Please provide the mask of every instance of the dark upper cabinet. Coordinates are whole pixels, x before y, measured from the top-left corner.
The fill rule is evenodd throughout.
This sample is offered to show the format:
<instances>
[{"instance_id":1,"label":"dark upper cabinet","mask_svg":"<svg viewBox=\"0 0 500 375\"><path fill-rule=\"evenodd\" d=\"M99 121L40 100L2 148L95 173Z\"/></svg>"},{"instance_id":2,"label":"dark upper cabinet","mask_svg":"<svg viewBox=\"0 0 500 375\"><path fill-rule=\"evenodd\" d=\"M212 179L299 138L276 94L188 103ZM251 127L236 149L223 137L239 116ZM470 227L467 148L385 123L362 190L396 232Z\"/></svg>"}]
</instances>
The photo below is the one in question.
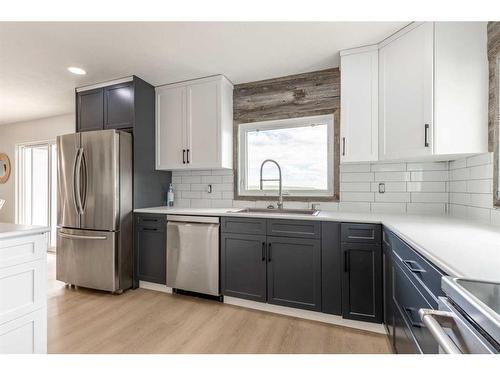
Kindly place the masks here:
<instances>
[{"instance_id":1,"label":"dark upper cabinet","mask_svg":"<svg viewBox=\"0 0 500 375\"><path fill-rule=\"evenodd\" d=\"M132 128L134 125L134 83L133 81L109 86L104 88L104 129L117 129Z\"/></svg>"},{"instance_id":2,"label":"dark upper cabinet","mask_svg":"<svg viewBox=\"0 0 500 375\"><path fill-rule=\"evenodd\" d=\"M245 234L223 233L221 236L221 289L223 295L253 300L262 302L266 302L266 251L267 247L265 235L251 235Z\"/></svg>"},{"instance_id":3,"label":"dark upper cabinet","mask_svg":"<svg viewBox=\"0 0 500 375\"><path fill-rule=\"evenodd\" d=\"M381 323L383 318L382 313L382 257L380 244L352 243L342 243L342 256L344 267L342 287L342 316L345 318L366 321L370 322Z\"/></svg>"},{"instance_id":4,"label":"dark upper cabinet","mask_svg":"<svg viewBox=\"0 0 500 375\"><path fill-rule=\"evenodd\" d=\"M141 214L135 215L134 232L134 256L135 260L134 273L134 287L138 287L139 280L162 284L166 284L166 221L165 215L153 215Z\"/></svg>"},{"instance_id":5,"label":"dark upper cabinet","mask_svg":"<svg viewBox=\"0 0 500 375\"><path fill-rule=\"evenodd\" d=\"M298 238L276 237L267 237L267 270L268 302L274 304L317 311L321 311L321 249L320 240Z\"/></svg>"},{"instance_id":6,"label":"dark upper cabinet","mask_svg":"<svg viewBox=\"0 0 500 375\"><path fill-rule=\"evenodd\" d=\"M104 93L104 89L101 88L97 89L77 93L76 100L77 112L76 127L78 132L86 131L99 130L103 129Z\"/></svg>"}]
</instances>

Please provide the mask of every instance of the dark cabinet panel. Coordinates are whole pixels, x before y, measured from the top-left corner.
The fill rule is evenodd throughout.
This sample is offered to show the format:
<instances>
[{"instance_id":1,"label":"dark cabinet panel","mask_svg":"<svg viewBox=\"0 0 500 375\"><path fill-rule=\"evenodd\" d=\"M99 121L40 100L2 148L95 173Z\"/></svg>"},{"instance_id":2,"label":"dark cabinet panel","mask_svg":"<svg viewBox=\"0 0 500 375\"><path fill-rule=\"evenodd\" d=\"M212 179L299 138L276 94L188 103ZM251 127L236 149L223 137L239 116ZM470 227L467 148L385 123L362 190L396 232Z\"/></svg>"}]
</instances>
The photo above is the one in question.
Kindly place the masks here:
<instances>
[{"instance_id":1,"label":"dark cabinet panel","mask_svg":"<svg viewBox=\"0 0 500 375\"><path fill-rule=\"evenodd\" d=\"M394 326L393 319L394 321L392 305L393 307L393 294L392 292L393 288L392 265L392 258L391 256L392 250L389 244L384 241L383 244L383 314L384 318L383 320L387 331L390 337L392 337L394 332Z\"/></svg>"},{"instance_id":2,"label":"dark cabinet panel","mask_svg":"<svg viewBox=\"0 0 500 375\"><path fill-rule=\"evenodd\" d=\"M360 320L379 323L382 322L382 261L381 246L379 245L348 243L342 243L342 253L344 268L344 273L342 285L342 292L343 318Z\"/></svg>"},{"instance_id":3,"label":"dark cabinet panel","mask_svg":"<svg viewBox=\"0 0 500 375\"><path fill-rule=\"evenodd\" d=\"M266 219L257 218L235 217L221 217L221 232L233 233L244 234L249 234L266 235Z\"/></svg>"},{"instance_id":4,"label":"dark cabinet panel","mask_svg":"<svg viewBox=\"0 0 500 375\"><path fill-rule=\"evenodd\" d=\"M323 222L321 230L322 234L321 241L322 283L322 312L337 315L342 315L341 290L343 268L342 270L340 243L340 224L333 222Z\"/></svg>"},{"instance_id":5,"label":"dark cabinet panel","mask_svg":"<svg viewBox=\"0 0 500 375\"><path fill-rule=\"evenodd\" d=\"M103 130L103 88L91 90L77 93L77 131L80 132L82 131Z\"/></svg>"},{"instance_id":6,"label":"dark cabinet panel","mask_svg":"<svg viewBox=\"0 0 500 375\"><path fill-rule=\"evenodd\" d=\"M144 215L136 215L134 235L135 239L134 249L135 257L134 287L138 287L138 281L141 280L161 284L166 284L166 234L165 225L160 224L165 221L162 216Z\"/></svg>"},{"instance_id":7,"label":"dark cabinet panel","mask_svg":"<svg viewBox=\"0 0 500 375\"><path fill-rule=\"evenodd\" d=\"M421 352L405 322L398 307L395 305L393 306L394 316L394 328L393 345L395 350L397 354L420 354Z\"/></svg>"},{"instance_id":8,"label":"dark cabinet panel","mask_svg":"<svg viewBox=\"0 0 500 375\"><path fill-rule=\"evenodd\" d=\"M321 223L318 221L285 220L282 219L267 219L267 234L273 236L295 237L300 238L304 238L321 239Z\"/></svg>"},{"instance_id":9,"label":"dark cabinet panel","mask_svg":"<svg viewBox=\"0 0 500 375\"><path fill-rule=\"evenodd\" d=\"M133 81L109 86L104 88L104 129L117 129L132 128L134 125L134 86Z\"/></svg>"},{"instance_id":10,"label":"dark cabinet panel","mask_svg":"<svg viewBox=\"0 0 500 375\"><path fill-rule=\"evenodd\" d=\"M267 252L266 236L258 236L242 234L221 234L221 290L224 295L264 302L266 301L266 250Z\"/></svg>"},{"instance_id":11,"label":"dark cabinet panel","mask_svg":"<svg viewBox=\"0 0 500 375\"><path fill-rule=\"evenodd\" d=\"M268 248L267 251L267 275L268 302L274 304L317 311L321 311L321 249L320 240L295 238L277 237L267 237Z\"/></svg>"},{"instance_id":12,"label":"dark cabinet panel","mask_svg":"<svg viewBox=\"0 0 500 375\"><path fill-rule=\"evenodd\" d=\"M371 224L349 223L342 223L341 228L341 242L360 243L381 244L381 225L377 224Z\"/></svg>"}]
</instances>

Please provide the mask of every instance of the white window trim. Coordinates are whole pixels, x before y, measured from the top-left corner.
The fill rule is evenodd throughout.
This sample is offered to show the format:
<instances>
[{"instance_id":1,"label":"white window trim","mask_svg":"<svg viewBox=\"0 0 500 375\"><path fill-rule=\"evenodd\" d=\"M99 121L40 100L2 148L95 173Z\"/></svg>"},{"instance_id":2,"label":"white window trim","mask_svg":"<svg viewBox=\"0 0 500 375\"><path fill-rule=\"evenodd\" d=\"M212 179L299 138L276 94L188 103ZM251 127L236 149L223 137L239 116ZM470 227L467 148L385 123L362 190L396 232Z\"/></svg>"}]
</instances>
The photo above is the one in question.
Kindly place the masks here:
<instances>
[{"instance_id":1,"label":"white window trim","mask_svg":"<svg viewBox=\"0 0 500 375\"><path fill-rule=\"evenodd\" d=\"M328 186L326 190L295 190L291 192L283 190L283 195L293 197L334 197L334 178L333 174L334 168L334 114L315 116L266 121L240 124L238 128L238 195L242 197L246 196L265 197L274 197L278 194L276 189L268 190L247 190L245 187L245 181L247 174L247 161L248 157L246 145L246 141L247 133L256 130L268 130L284 128L302 127L321 123L327 125L327 169L328 177L327 175Z\"/></svg>"}]
</instances>

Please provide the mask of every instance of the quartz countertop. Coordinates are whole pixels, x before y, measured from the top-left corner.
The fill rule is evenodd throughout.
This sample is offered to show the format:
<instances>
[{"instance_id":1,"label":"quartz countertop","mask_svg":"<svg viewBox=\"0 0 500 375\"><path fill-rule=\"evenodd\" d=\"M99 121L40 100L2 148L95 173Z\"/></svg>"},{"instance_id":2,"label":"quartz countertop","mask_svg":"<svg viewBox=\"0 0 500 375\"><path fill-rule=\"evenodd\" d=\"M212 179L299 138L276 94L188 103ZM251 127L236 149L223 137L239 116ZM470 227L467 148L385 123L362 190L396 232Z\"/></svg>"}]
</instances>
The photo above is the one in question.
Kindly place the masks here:
<instances>
[{"instance_id":1,"label":"quartz countertop","mask_svg":"<svg viewBox=\"0 0 500 375\"><path fill-rule=\"evenodd\" d=\"M500 282L500 227L444 216L391 215L387 214L339 212L331 211L320 211L318 216L304 215L285 215L277 213L239 213L237 208L182 208L155 207L151 208L135 209L135 213L145 213L183 215L251 217L258 218L274 218L306 220L371 223L382 224L401 238L430 261L450 276L489 281Z\"/></svg>"},{"instance_id":2,"label":"quartz countertop","mask_svg":"<svg viewBox=\"0 0 500 375\"><path fill-rule=\"evenodd\" d=\"M0 240L3 239L13 237L29 235L36 234L45 233L50 231L50 227L41 226L33 225L25 225L9 223L4 223L0 222Z\"/></svg>"}]
</instances>

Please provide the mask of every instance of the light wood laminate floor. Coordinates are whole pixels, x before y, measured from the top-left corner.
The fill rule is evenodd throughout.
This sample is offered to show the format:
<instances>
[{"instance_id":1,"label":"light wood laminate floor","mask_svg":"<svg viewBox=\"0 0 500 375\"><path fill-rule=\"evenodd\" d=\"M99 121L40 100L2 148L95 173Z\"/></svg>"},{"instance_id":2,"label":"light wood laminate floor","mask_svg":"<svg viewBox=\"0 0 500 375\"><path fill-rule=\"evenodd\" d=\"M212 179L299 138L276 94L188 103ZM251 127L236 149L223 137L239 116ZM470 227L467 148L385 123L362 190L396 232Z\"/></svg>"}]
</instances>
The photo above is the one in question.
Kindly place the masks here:
<instances>
[{"instance_id":1,"label":"light wood laminate floor","mask_svg":"<svg viewBox=\"0 0 500 375\"><path fill-rule=\"evenodd\" d=\"M120 296L81 288L69 288L55 279L55 255L49 253L48 345L48 353L390 353L387 336L337 326L232 306L187 296L173 295L141 289L127 291Z\"/></svg>"}]
</instances>

